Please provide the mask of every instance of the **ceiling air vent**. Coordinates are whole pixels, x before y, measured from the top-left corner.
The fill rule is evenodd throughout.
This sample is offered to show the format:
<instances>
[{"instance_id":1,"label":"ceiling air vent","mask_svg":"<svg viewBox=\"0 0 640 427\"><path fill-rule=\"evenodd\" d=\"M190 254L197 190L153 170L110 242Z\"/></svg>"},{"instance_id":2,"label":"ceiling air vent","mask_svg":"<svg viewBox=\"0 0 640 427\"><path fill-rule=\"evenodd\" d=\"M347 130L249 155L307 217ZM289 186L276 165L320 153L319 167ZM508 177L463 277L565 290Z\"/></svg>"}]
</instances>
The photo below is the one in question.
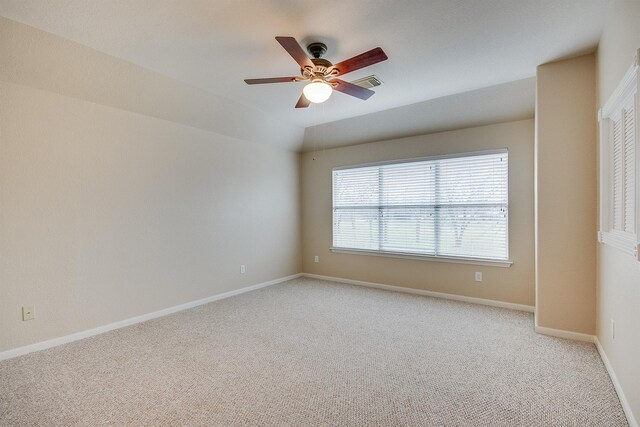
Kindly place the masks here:
<instances>
[{"instance_id":1,"label":"ceiling air vent","mask_svg":"<svg viewBox=\"0 0 640 427\"><path fill-rule=\"evenodd\" d=\"M356 80L351 82L352 83L354 84L368 89L382 85L382 81L376 76L375 75L371 75Z\"/></svg>"}]
</instances>

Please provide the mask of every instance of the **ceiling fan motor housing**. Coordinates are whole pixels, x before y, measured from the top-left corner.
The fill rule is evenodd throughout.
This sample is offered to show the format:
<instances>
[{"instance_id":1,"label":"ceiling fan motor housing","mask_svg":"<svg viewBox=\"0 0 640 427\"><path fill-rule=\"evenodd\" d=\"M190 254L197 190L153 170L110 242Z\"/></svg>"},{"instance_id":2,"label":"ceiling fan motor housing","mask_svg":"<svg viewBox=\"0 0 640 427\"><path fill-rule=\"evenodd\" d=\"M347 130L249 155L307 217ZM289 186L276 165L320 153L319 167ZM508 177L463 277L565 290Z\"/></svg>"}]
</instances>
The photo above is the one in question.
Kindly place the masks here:
<instances>
[{"instance_id":1,"label":"ceiling fan motor housing","mask_svg":"<svg viewBox=\"0 0 640 427\"><path fill-rule=\"evenodd\" d=\"M301 70L302 74L305 78L312 79L315 77L319 78L323 78L328 77L328 71L333 65L330 61L320 58L310 58L314 65L313 69L306 68Z\"/></svg>"},{"instance_id":2,"label":"ceiling fan motor housing","mask_svg":"<svg viewBox=\"0 0 640 427\"><path fill-rule=\"evenodd\" d=\"M305 69L300 69L304 77L309 79L326 77L327 71L333 64L327 60L320 57L325 54L327 50L327 46L323 43L319 42L315 42L307 45L307 51L313 56L311 60L314 65L313 70Z\"/></svg>"}]
</instances>

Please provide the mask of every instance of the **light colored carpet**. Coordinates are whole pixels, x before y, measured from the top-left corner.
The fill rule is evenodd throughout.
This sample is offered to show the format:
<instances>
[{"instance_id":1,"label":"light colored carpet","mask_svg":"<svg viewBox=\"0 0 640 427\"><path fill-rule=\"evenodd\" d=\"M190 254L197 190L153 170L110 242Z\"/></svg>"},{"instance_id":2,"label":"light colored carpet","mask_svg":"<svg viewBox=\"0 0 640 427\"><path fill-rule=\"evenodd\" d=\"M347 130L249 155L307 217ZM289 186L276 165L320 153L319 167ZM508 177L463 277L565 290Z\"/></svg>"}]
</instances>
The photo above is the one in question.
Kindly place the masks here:
<instances>
[{"instance_id":1,"label":"light colored carpet","mask_svg":"<svg viewBox=\"0 0 640 427\"><path fill-rule=\"evenodd\" d=\"M619 426L627 424L614 389L594 346L534 334L532 314L308 279L299 279L66 345L0 363L0 426L62 425L216 425L471 426Z\"/></svg>"}]
</instances>

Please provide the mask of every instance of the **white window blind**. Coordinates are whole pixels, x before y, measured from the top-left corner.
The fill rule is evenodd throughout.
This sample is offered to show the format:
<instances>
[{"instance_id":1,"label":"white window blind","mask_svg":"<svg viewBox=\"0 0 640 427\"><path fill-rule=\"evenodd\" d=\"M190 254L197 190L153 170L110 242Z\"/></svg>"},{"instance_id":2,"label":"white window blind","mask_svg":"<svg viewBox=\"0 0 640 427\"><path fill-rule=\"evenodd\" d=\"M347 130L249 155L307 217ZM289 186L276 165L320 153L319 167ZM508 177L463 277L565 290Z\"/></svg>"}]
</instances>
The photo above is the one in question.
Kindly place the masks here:
<instances>
[{"instance_id":1,"label":"white window blind","mask_svg":"<svg viewBox=\"0 0 640 427\"><path fill-rule=\"evenodd\" d=\"M426 159L396 163L333 169L333 248L363 250L390 253L496 260L508 260L508 155L506 151L473 153L451 157Z\"/></svg>"}]
</instances>

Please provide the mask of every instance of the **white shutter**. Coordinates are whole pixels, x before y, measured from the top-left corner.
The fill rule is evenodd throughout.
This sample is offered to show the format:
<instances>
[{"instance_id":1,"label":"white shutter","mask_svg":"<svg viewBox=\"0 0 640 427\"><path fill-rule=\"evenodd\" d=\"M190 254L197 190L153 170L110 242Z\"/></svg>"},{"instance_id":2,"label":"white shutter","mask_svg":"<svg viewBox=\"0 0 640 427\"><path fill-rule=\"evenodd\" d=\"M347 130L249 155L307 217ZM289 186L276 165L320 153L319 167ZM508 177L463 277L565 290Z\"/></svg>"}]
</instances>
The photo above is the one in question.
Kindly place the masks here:
<instances>
[{"instance_id":1,"label":"white shutter","mask_svg":"<svg viewBox=\"0 0 640 427\"><path fill-rule=\"evenodd\" d=\"M435 158L389 164L335 169L333 175L333 246L337 248L432 256L504 260L508 259L508 156L506 151L486 153L476 153L443 158Z\"/></svg>"},{"instance_id":2,"label":"white shutter","mask_svg":"<svg viewBox=\"0 0 640 427\"><path fill-rule=\"evenodd\" d=\"M616 230L623 230L623 192L624 188L623 183L623 152L622 129L622 117L613 120L613 156L612 158L613 164L612 195L613 201L612 228Z\"/></svg>"},{"instance_id":3,"label":"white shutter","mask_svg":"<svg viewBox=\"0 0 640 427\"><path fill-rule=\"evenodd\" d=\"M624 204L623 208L624 212L623 230L631 233L635 233L635 158L636 154L635 149L635 125L634 116L635 114L633 105L623 110L624 133L623 144L623 150L624 154L623 158L624 170L623 176L624 192Z\"/></svg>"},{"instance_id":4,"label":"white shutter","mask_svg":"<svg viewBox=\"0 0 640 427\"><path fill-rule=\"evenodd\" d=\"M638 50L634 63L629 69L605 104L599 112L600 130L600 224L599 241L616 248L640 260L640 193L639 182L640 141L638 137L639 103L638 85L640 87L640 50Z\"/></svg>"}]
</instances>

